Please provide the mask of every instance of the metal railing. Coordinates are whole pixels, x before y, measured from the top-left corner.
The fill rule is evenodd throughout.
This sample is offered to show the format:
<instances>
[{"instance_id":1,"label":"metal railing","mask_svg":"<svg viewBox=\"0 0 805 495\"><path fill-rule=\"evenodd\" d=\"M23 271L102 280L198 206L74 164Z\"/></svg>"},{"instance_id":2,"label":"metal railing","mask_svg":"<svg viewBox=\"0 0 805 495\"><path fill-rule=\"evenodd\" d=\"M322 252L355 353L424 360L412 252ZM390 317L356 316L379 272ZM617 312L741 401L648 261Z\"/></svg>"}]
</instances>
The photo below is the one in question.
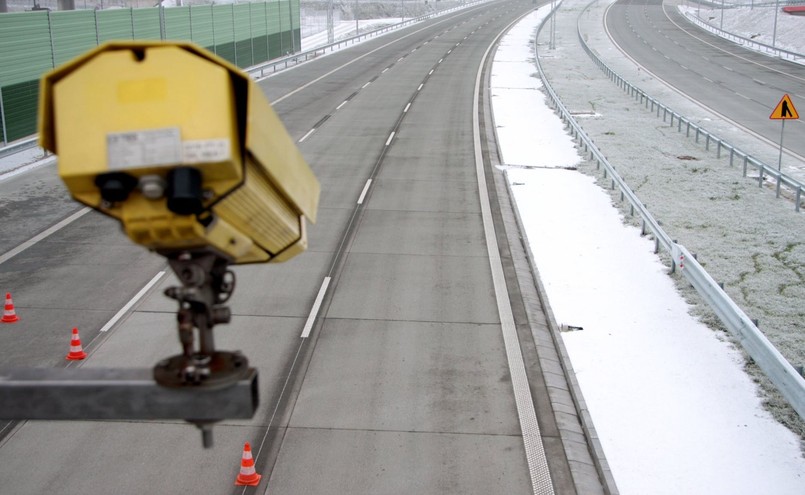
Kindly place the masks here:
<instances>
[{"instance_id":1,"label":"metal railing","mask_svg":"<svg viewBox=\"0 0 805 495\"><path fill-rule=\"evenodd\" d=\"M535 38L534 51L538 72L554 107L570 130L579 147L590 153L590 159L595 159L598 168L604 167L604 178L611 178L612 189L619 187L622 201L628 201L632 216L636 213L642 218L642 234L651 233L655 239L655 253L661 247L671 255L673 268L679 270L697 291L702 298L713 310L728 330L740 343L744 349L776 387L801 418L805 419L805 380L760 331L751 320L713 279L685 247L673 241L617 172L567 109L550 84L541 64L537 39L549 15L540 25Z\"/></svg>"},{"instance_id":2,"label":"metal railing","mask_svg":"<svg viewBox=\"0 0 805 495\"><path fill-rule=\"evenodd\" d=\"M399 23L393 24L365 33L331 43L323 46L247 68L245 70L252 78L261 79L275 73L335 51L348 46L364 41L413 24L482 3L488 2L490 0L478 0L473 2L468 2L459 6L408 19Z\"/></svg>"},{"instance_id":3,"label":"metal railing","mask_svg":"<svg viewBox=\"0 0 805 495\"><path fill-rule=\"evenodd\" d=\"M693 15L689 12L683 13L687 19L697 25L722 37L741 45L750 47L758 51L773 55L783 59L798 63L805 63L805 54L798 53L773 46L749 39L736 34L725 31L709 23L698 17Z\"/></svg>"},{"instance_id":4,"label":"metal railing","mask_svg":"<svg viewBox=\"0 0 805 495\"><path fill-rule=\"evenodd\" d=\"M735 158L743 162L743 177L747 177L749 167L756 169L758 173L758 186L763 187L765 177L772 177L776 182L776 197L780 197L783 185L789 189L794 199L796 212L800 212L805 184L754 157L709 131L650 96L646 92L632 84L618 74L612 69L599 57L593 51L585 41L580 28L577 24L577 32L579 40L583 48L593 61L617 86L651 111L659 118L661 111L663 122L667 122L670 116L670 127L674 127L675 119L678 133L684 130L687 138L693 133L695 137L695 142L699 144L700 138L704 138L706 151L710 149L711 144L715 144L717 148L717 157L721 158L722 149L729 151L730 167L734 166Z\"/></svg>"},{"instance_id":5,"label":"metal railing","mask_svg":"<svg viewBox=\"0 0 805 495\"><path fill-rule=\"evenodd\" d=\"M4 158L25 150L38 146L38 136L31 137L21 140L0 148L0 159Z\"/></svg>"}]
</instances>

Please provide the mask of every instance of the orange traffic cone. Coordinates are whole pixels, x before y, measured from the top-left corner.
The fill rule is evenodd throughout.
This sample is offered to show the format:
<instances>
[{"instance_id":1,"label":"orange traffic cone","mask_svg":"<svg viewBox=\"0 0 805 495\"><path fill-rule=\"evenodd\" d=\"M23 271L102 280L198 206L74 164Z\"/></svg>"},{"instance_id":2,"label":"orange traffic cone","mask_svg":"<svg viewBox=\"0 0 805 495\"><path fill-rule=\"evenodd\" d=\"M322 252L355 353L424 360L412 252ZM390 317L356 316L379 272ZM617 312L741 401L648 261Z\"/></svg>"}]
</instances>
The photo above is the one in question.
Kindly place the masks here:
<instances>
[{"instance_id":1,"label":"orange traffic cone","mask_svg":"<svg viewBox=\"0 0 805 495\"><path fill-rule=\"evenodd\" d=\"M68 360L82 360L86 358L87 354L83 350L80 340L79 333L77 328L73 328L72 333L71 343L70 350L66 358Z\"/></svg>"},{"instance_id":2,"label":"orange traffic cone","mask_svg":"<svg viewBox=\"0 0 805 495\"><path fill-rule=\"evenodd\" d=\"M240 472L237 477L235 483L236 486L256 486L260 483L261 475L256 472L249 442L245 442L244 448L242 456Z\"/></svg>"},{"instance_id":3,"label":"orange traffic cone","mask_svg":"<svg viewBox=\"0 0 805 495\"><path fill-rule=\"evenodd\" d=\"M19 321L19 317L16 315L13 304L12 298L10 293L6 293L4 309L2 319L1 317L0 322L7 323L14 323Z\"/></svg>"}]
</instances>

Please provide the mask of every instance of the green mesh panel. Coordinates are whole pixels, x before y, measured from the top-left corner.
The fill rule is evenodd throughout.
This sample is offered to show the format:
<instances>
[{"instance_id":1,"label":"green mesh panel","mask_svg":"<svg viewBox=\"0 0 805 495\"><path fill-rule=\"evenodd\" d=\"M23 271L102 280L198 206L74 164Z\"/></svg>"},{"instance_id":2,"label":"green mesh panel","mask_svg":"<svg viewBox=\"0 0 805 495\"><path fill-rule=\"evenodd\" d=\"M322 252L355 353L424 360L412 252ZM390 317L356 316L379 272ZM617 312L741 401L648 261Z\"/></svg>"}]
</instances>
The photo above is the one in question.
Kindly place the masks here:
<instances>
[{"instance_id":1,"label":"green mesh panel","mask_svg":"<svg viewBox=\"0 0 805 495\"><path fill-rule=\"evenodd\" d=\"M192 38L191 33L192 29L191 24L190 7L175 7L163 9L165 32L165 38L171 40L189 40Z\"/></svg>"},{"instance_id":2,"label":"green mesh panel","mask_svg":"<svg viewBox=\"0 0 805 495\"><path fill-rule=\"evenodd\" d=\"M130 9L116 9L114 10L107 10L97 11L98 39L100 43L112 40L129 40L133 39L133 34L132 15Z\"/></svg>"}]
</instances>

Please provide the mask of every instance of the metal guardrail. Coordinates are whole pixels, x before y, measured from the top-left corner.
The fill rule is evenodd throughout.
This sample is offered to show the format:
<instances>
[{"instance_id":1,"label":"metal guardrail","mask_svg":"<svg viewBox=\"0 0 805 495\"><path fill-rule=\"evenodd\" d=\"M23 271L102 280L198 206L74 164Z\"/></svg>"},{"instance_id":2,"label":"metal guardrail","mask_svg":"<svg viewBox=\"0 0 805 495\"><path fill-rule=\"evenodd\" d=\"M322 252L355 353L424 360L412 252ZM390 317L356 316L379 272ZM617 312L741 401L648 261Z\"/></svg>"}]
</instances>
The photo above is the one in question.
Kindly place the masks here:
<instances>
[{"instance_id":1,"label":"metal guardrail","mask_svg":"<svg viewBox=\"0 0 805 495\"><path fill-rule=\"evenodd\" d=\"M670 127L674 127L674 119L676 119L677 131L681 133L685 129L686 137L690 137L691 132L695 132L695 142L699 142L701 136L705 138L705 149L709 150L712 142L717 146L717 157L721 158L722 148L730 152L730 167L734 166L734 162L736 157L743 162L743 177L747 177L748 169L751 165L758 173L758 186L763 187L765 177L772 177L776 182L776 197L780 197L783 185L789 189L794 198L795 210L800 213L805 188L805 184L767 164L740 149L673 110L626 80L609 67L601 58L597 56L584 40L580 28L577 28L577 34L583 48L593 61L620 88L653 112L656 108L656 117L660 117L661 110L664 123L670 116Z\"/></svg>"},{"instance_id":2,"label":"metal guardrail","mask_svg":"<svg viewBox=\"0 0 805 495\"><path fill-rule=\"evenodd\" d=\"M255 66L245 70L251 77L258 79L266 77L272 74L289 68L342 48L413 24L482 3L488 2L490 0L481 0L472 2L468 2L459 6L416 17L372 31L309 50Z\"/></svg>"},{"instance_id":3,"label":"metal guardrail","mask_svg":"<svg viewBox=\"0 0 805 495\"><path fill-rule=\"evenodd\" d=\"M598 168L604 167L604 177L611 177L612 190L617 185L621 192L621 200L629 200L631 215L637 213L642 219L642 233L651 232L655 239L655 253L661 245L672 257L672 268L678 268L703 299L714 311L725 326L776 387L801 418L805 419L805 380L760 331L750 319L712 278L685 247L673 241L655 219L573 117L551 86L540 62L538 38L549 14L540 25L535 38L534 51L538 72L554 106L580 147L584 145L584 151L590 153L590 159L595 158Z\"/></svg>"},{"instance_id":4,"label":"metal guardrail","mask_svg":"<svg viewBox=\"0 0 805 495\"><path fill-rule=\"evenodd\" d=\"M0 159L7 157L19 152L38 146L38 139L35 135L34 137L26 138L22 140L12 143L0 148Z\"/></svg>"},{"instance_id":5,"label":"metal guardrail","mask_svg":"<svg viewBox=\"0 0 805 495\"><path fill-rule=\"evenodd\" d=\"M797 63L805 63L805 54L798 53L752 40L733 33L728 32L707 22L702 19L687 12L683 13L687 19L703 28L738 44L750 47L768 54L772 54L777 57Z\"/></svg>"}]
</instances>

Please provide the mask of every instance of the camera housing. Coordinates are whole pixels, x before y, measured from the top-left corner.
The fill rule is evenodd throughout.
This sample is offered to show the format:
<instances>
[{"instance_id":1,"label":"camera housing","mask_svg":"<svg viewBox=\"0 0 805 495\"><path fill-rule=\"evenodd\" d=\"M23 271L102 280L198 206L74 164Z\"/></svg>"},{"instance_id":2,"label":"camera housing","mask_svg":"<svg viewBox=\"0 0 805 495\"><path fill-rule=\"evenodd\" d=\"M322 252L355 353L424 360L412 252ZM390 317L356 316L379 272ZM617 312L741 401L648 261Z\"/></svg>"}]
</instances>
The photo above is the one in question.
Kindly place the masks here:
<instances>
[{"instance_id":1,"label":"camera housing","mask_svg":"<svg viewBox=\"0 0 805 495\"><path fill-rule=\"evenodd\" d=\"M40 88L40 146L58 155L58 171L73 198L119 220L131 240L167 256L190 250L210 249L233 264L284 261L307 249L305 219L315 222L320 190L320 185L259 87L237 67L189 42L110 41L45 75Z\"/></svg>"}]
</instances>

